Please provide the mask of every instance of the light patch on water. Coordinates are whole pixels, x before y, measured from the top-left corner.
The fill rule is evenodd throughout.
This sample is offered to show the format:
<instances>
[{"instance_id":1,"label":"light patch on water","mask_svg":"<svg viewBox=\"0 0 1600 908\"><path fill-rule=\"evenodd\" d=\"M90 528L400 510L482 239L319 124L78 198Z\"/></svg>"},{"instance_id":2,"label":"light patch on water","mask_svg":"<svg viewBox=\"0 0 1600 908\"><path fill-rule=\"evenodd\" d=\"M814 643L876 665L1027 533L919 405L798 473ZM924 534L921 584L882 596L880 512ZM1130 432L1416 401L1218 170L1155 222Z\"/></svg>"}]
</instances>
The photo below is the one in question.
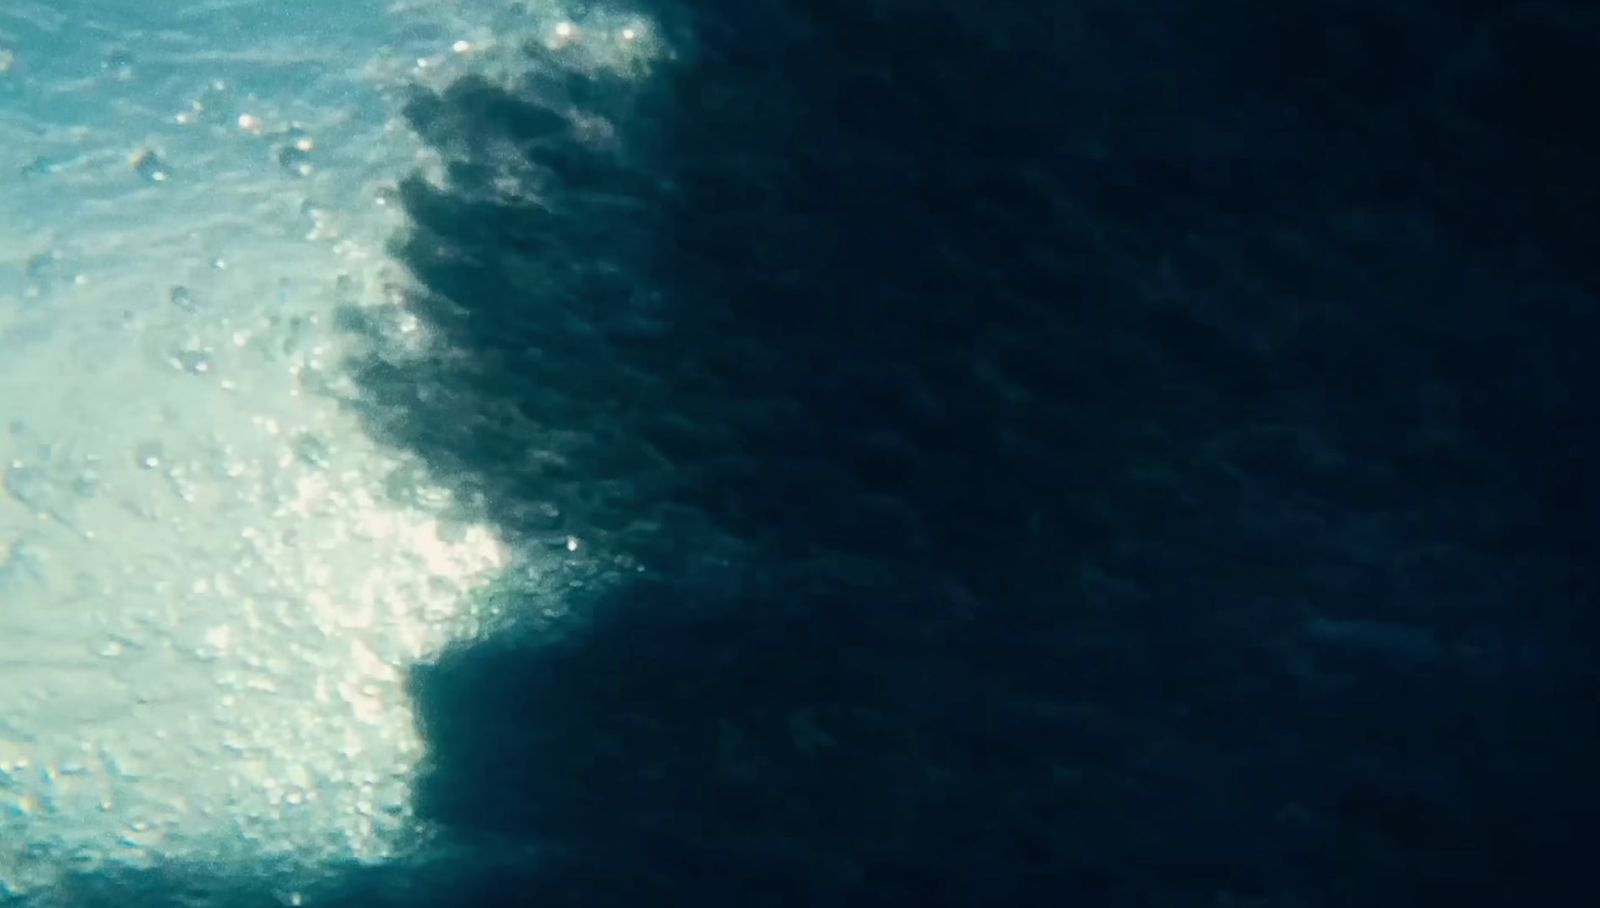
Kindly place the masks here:
<instances>
[{"instance_id":1,"label":"light patch on water","mask_svg":"<svg viewBox=\"0 0 1600 908\"><path fill-rule=\"evenodd\" d=\"M654 52L649 23L632 16L528 12L527 3L85 3L89 13L67 17L48 4L17 0L0 8L0 560L0 895L45 898L63 872L188 860L245 872L268 863L310 868L387 859L418 836L408 797L421 746L404 688L406 668L479 626L473 596L514 558L496 534L409 457L363 435L344 364L359 343L333 327L339 305L390 307L396 345L424 343L425 327L404 309L404 276L382 251L403 220L394 203L394 181L429 160L395 116L406 85L441 85L469 71L509 80L525 63L520 47L559 36L578 66L622 68Z\"/></svg>"}]
</instances>

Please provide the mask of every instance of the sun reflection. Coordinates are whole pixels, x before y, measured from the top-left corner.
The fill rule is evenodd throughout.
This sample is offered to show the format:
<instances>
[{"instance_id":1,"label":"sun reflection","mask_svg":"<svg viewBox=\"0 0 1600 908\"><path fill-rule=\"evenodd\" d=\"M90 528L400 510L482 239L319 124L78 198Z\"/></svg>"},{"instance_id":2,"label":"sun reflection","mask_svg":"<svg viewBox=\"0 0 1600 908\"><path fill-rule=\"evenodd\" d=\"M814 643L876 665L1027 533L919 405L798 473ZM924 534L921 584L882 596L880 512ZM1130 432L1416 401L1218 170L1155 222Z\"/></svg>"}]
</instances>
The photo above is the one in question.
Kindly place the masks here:
<instances>
[{"instance_id":1,"label":"sun reflection","mask_svg":"<svg viewBox=\"0 0 1600 908\"><path fill-rule=\"evenodd\" d=\"M1 576L8 594L0 604L0 848L0 894L42 889L63 867L144 866L179 859L246 868L271 858L309 867L389 858L414 827L408 795L422 747L404 686L408 668L474 627L473 593L505 567L508 551L491 528L470 518L408 458L365 437L355 417L327 397L293 394L292 374L282 361L251 363L242 356L216 365L237 380L238 392L192 375L151 404L164 428L157 442L145 422L103 410L112 395L89 396L83 422L101 429L68 445L47 440L32 429L59 423L59 403L45 397L10 406L14 431L1 455L15 464L0 503ZM147 362L73 378L88 389L130 377L147 384L160 372ZM333 361L344 355L330 336L318 344Z\"/></svg>"},{"instance_id":2,"label":"sun reflection","mask_svg":"<svg viewBox=\"0 0 1600 908\"><path fill-rule=\"evenodd\" d=\"M493 619L488 585L507 572L538 576L545 553L515 552L410 456L373 441L348 407L353 379L341 369L358 343L333 329L340 306L371 306L392 316L391 353L416 352L432 342L427 325L408 310L385 245L404 224L396 181L438 157L409 138L401 118L374 116L404 85L443 86L471 71L510 86L523 82L529 42L555 40L563 67L630 74L663 50L654 27L632 15L595 8L569 19L552 7L522 22L521 5L390 0L369 37L373 56L352 66L346 38L319 49L320 34L210 36L252 42L193 59L189 35L148 34L150 59L162 54L171 79L140 86L101 99L87 88L69 104L51 101L21 62L48 59L44 47L0 46L0 71L20 89L0 137L39 153L24 179L0 186L19 218L0 224L0 240L17 251L21 283L0 290L0 630L0 899L49 891L64 872L191 862L248 874L262 865L312 868L391 858L418 832L408 798L423 748L404 685L410 667ZM315 86L286 97L253 65L277 54ZM98 62L91 28L59 48L63 72ZM588 546L574 535L551 559L577 559ZM583 134L604 139L607 125L579 122Z\"/></svg>"}]
</instances>

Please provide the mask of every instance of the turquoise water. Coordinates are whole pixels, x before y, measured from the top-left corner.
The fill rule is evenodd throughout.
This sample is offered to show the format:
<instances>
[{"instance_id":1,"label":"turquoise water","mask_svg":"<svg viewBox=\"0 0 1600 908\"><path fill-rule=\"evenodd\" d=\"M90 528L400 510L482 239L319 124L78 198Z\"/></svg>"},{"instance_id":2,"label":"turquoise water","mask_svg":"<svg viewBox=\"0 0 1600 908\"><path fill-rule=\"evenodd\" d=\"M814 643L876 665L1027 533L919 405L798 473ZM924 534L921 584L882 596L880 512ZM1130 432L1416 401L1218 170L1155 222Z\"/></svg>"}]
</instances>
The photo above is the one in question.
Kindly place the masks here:
<instances>
[{"instance_id":1,"label":"turquoise water","mask_svg":"<svg viewBox=\"0 0 1600 908\"><path fill-rule=\"evenodd\" d=\"M563 45L574 68L610 65L654 54L643 19L590 14L581 37L560 8L526 4L352 3L4 3L0 8L0 462L0 894L51 904L62 873L200 862L245 873L269 866L317 867L389 859L420 836L408 790L421 749L402 684L405 669L478 625L473 593L515 558L475 508L429 480L414 455L374 441L360 428L345 360L365 343L336 327L340 309L385 311L398 327L386 347L397 354L426 333L397 297L408 278L384 248L401 223L393 191L403 176L440 167L398 118L405 93L473 73L501 79L525 41Z\"/></svg>"}]
</instances>

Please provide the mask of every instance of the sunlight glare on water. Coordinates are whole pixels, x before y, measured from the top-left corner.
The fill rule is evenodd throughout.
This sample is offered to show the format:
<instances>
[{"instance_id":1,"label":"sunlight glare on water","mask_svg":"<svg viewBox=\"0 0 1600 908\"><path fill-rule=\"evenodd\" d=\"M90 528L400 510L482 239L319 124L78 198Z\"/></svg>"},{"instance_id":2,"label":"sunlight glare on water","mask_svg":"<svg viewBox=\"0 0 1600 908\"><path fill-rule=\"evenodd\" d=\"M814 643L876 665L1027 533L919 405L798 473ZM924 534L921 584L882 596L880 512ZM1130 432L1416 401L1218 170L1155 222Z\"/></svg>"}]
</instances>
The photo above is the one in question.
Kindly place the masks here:
<instances>
[{"instance_id":1,"label":"sunlight glare on water","mask_svg":"<svg viewBox=\"0 0 1600 908\"><path fill-rule=\"evenodd\" d=\"M523 42L561 42L603 60L607 35L620 53L636 53L647 24L627 17L574 24L564 11L507 3L276 3L217 0L187 4L15 3L0 6L0 576L0 897L42 895L65 871L192 861L245 870L268 861L308 867L386 859L415 834L408 791L421 748L403 685L407 667L475 628L471 596L508 562L507 546L409 456L363 435L344 362L358 343L333 327L338 306L399 306L397 344L420 342L424 328L404 311L404 274L382 251L404 222L392 203L394 182L426 161L396 115L408 84L441 85L470 71L501 78L517 71Z\"/></svg>"}]
</instances>

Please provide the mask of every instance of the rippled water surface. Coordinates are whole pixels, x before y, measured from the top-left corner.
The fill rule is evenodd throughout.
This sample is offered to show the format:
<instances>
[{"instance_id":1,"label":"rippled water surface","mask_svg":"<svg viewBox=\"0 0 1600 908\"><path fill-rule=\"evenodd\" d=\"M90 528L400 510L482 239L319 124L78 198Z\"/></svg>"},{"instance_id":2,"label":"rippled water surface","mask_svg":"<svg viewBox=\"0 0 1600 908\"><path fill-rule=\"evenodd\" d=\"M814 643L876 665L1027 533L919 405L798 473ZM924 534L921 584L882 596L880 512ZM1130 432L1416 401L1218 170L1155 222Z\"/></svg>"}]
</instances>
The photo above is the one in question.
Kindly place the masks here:
<instances>
[{"instance_id":1,"label":"rippled water surface","mask_svg":"<svg viewBox=\"0 0 1600 908\"><path fill-rule=\"evenodd\" d=\"M357 342L337 325L340 308L383 311L394 329L382 343L400 352L424 330L404 310L401 275L383 249L396 227L395 183L414 169L434 167L397 118L405 91L474 72L493 78L527 40L570 49L576 67L643 54L647 23L623 17L582 19L583 35L561 11L538 4L382 2L8 3L0 4L0 576L0 896L38 894L65 871L195 860L246 871L270 860L303 865L383 859L414 835L408 792L420 745L402 685L403 669L474 626L473 593L509 556L470 503L433 484L415 458L370 440L359 428L344 363Z\"/></svg>"},{"instance_id":2,"label":"rippled water surface","mask_svg":"<svg viewBox=\"0 0 1600 908\"><path fill-rule=\"evenodd\" d=\"M1600 82L1600 21L1581 3L940 2L936 0L656 0L639 8L535 2L0 2L0 902L36 906L211 905L1058 905L1232 908L1592 903L1582 844L1600 822L1596 649L1600 525L1594 231L1600 139L1583 90Z\"/></svg>"}]
</instances>

